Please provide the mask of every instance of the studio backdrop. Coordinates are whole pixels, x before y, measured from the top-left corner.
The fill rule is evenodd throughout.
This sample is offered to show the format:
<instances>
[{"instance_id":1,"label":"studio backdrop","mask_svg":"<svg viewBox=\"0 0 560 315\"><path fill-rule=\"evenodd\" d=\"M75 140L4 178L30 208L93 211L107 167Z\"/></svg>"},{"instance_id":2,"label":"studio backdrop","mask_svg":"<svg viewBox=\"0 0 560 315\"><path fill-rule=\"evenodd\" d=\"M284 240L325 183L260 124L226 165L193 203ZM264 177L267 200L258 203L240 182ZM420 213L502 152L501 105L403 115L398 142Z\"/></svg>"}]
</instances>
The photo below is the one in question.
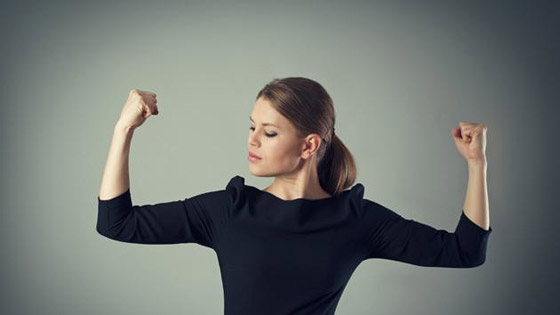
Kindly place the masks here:
<instances>
[{"instance_id":1,"label":"studio backdrop","mask_svg":"<svg viewBox=\"0 0 560 315\"><path fill-rule=\"evenodd\" d=\"M138 205L180 200L223 188L234 175L244 176L247 184L264 189L273 179L251 176L246 157L251 112L257 92L271 79L298 76L318 81L332 97L336 114L336 133L356 158L358 181L365 186L364 196L404 216L452 232L463 207L468 174L466 161L458 154L449 130L463 120L487 125L487 144L489 206L492 229L485 264L475 268L428 268L379 258L362 262L352 275L335 312L340 315L391 314L550 314L559 307L557 292L559 255L557 248L559 175L558 130L560 26L559 5L553 1L221 1L98 1L82 2L42 1L7 1L0 10L1 58L1 200L2 288L0 314L223 314L224 301L220 270L215 252L198 244L154 245L129 244L108 239L96 231L98 193L114 127L130 91L135 88L157 93L159 112L134 132L130 154L130 187L133 203Z\"/></svg>"}]
</instances>

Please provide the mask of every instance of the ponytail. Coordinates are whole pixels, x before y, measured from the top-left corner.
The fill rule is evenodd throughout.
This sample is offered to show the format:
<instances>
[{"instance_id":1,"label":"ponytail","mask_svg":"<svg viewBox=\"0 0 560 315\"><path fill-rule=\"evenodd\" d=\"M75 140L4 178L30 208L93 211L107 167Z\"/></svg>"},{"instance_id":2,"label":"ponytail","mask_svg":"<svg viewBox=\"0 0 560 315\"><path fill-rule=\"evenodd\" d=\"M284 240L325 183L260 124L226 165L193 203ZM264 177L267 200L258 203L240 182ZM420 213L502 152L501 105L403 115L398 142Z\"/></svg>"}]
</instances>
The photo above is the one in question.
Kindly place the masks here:
<instances>
[{"instance_id":1,"label":"ponytail","mask_svg":"<svg viewBox=\"0 0 560 315\"><path fill-rule=\"evenodd\" d=\"M318 165L318 174L321 186L331 195L337 195L344 190L349 187L355 182L357 175L357 168L352 154L336 134L333 134L331 143L328 143L328 147L323 157Z\"/></svg>"}]
</instances>

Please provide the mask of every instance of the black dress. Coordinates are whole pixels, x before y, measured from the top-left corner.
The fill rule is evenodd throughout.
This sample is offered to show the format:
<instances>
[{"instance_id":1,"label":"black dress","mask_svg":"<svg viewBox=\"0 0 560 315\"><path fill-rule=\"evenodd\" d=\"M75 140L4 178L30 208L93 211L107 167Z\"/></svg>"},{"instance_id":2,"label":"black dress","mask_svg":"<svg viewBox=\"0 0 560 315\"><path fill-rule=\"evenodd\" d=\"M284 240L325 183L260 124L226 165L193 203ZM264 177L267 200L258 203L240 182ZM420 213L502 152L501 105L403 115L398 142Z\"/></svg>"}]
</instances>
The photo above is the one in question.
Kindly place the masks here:
<instances>
[{"instance_id":1,"label":"black dress","mask_svg":"<svg viewBox=\"0 0 560 315\"><path fill-rule=\"evenodd\" d=\"M401 216L376 202L363 198L364 186L359 183L335 196L317 200L305 199L283 200L270 193L245 184L242 176L234 176L223 190L212 191L181 200L154 204L133 205L129 190L111 200L98 200L98 219L96 229L102 235L116 241L144 244L165 244L196 243L213 249L217 255L222 277L225 315L278 314L333 314L344 289L356 267L364 260L374 258L394 260L419 266L461 268L471 268L484 264L488 238L493 229L485 230L470 220L462 210L454 233L439 229Z\"/></svg>"}]
</instances>

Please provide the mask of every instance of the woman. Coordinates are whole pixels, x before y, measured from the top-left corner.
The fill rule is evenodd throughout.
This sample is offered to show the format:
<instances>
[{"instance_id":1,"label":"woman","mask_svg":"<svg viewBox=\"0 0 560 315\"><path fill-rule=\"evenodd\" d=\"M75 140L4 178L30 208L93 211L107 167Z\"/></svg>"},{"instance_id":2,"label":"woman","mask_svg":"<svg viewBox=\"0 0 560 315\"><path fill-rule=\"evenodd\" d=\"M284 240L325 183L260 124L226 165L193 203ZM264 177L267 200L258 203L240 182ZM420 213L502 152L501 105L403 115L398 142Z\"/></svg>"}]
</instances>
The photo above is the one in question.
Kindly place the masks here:
<instances>
[{"instance_id":1,"label":"woman","mask_svg":"<svg viewBox=\"0 0 560 315\"><path fill-rule=\"evenodd\" d=\"M244 177L234 175L224 189L209 192L181 200L155 204L133 205L129 188L128 157L133 131L152 115L158 115L156 94L146 91L132 90L116 125L98 199L97 232L116 241L145 244L196 243L213 249L217 254L224 288L225 314L334 314L340 297L355 268L364 260L375 258L395 260L420 266L460 268L471 268L484 264L488 237L490 233L486 179L486 126L463 122L451 132L458 150L469 164L469 179L466 198L455 232L438 230L430 226L401 216L376 202L363 198L364 188L360 182L348 189L355 181L356 169L352 155L335 134L335 114L331 98L320 84L307 78L292 77L272 80L259 92L250 118L251 124L248 139L250 172L255 176L275 178L272 184L263 190L244 184Z\"/></svg>"}]
</instances>

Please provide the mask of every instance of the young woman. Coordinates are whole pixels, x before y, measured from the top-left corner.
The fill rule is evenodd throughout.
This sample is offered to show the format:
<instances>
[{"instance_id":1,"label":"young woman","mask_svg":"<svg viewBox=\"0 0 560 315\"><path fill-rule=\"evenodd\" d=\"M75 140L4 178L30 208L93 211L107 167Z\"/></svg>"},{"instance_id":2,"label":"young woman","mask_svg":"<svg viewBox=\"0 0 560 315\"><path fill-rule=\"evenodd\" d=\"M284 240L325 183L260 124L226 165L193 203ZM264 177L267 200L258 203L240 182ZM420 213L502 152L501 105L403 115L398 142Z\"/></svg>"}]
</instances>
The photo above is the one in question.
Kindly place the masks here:
<instances>
[{"instance_id":1,"label":"young woman","mask_svg":"<svg viewBox=\"0 0 560 315\"><path fill-rule=\"evenodd\" d=\"M485 263L487 241L491 232L486 182L486 126L462 121L451 133L459 152L468 162L469 178L465 202L455 232L449 232L403 217L382 205L363 197L364 187L359 183L348 189L355 181L356 169L352 155L335 133L335 113L331 98L319 83L301 76L272 80L258 94L250 117L251 125L248 137L248 161L251 174L261 177L274 177L272 184L263 190L245 184L242 176L233 176L224 189L204 193L181 200L155 204L133 205L129 188L128 157L133 131L152 115L158 115L156 95L148 91L132 90L115 127L98 199L97 231L105 237L122 242L149 244L196 243L213 249L218 257L224 289L225 314L333 314L343 291L355 268L364 260L375 258L399 261L420 266L458 268L472 268Z\"/></svg>"}]
</instances>

